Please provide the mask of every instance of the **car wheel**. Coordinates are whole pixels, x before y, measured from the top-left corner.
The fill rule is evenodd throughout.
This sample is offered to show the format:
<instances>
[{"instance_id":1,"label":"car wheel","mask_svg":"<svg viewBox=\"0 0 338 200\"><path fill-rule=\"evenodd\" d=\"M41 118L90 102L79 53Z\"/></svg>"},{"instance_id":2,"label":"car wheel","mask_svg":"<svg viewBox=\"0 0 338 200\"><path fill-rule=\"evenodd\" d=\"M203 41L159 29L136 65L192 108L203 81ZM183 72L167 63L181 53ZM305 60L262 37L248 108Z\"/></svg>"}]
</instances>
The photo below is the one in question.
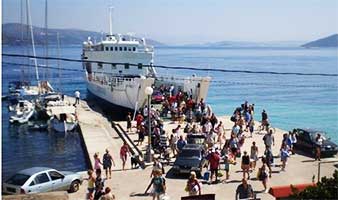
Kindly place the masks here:
<instances>
[{"instance_id":1,"label":"car wheel","mask_svg":"<svg viewBox=\"0 0 338 200\"><path fill-rule=\"evenodd\" d=\"M69 192L71 193L76 192L78 191L80 186L80 182L77 180L76 180L72 182L70 186Z\"/></svg>"}]
</instances>

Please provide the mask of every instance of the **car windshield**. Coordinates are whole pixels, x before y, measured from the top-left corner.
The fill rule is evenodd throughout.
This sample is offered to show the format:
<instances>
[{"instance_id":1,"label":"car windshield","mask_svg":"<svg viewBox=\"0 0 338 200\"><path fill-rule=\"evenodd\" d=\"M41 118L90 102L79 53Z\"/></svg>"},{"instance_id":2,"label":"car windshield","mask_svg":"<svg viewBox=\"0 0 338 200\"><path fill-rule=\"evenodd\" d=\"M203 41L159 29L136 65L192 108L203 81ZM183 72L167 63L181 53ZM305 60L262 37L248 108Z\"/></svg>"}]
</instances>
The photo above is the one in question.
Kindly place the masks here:
<instances>
[{"instance_id":1,"label":"car windshield","mask_svg":"<svg viewBox=\"0 0 338 200\"><path fill-rule=\"evenodd\" d=\"M9 184L21 186L31 177L28 175L20 174L16 174L14 175L6 181Z\"/></svg>"},{"instance_id":2,"label":"car windshield","mask_svg":"<svg viewBox=\"0 0 338 200\"><path fill-rule=\"evenodd\" d=\"M205 138L188 138L188 143L193 144L204 144Z\"/></svg>"},{"instance_id":3,"label":"car windshield","mask_svg":"<svg viewBox=\"0 0 338 200\"><path fill-rule=\"evenodd\" d=\"M326 134L323 132L311 132L310 135L312 140L315 141L318 134L320 134L322 139L325 140L327 140Z\"/></svg>"},{"instance_id":4,"label":"car windshield","mask_svg":"<svg viewBox=\"0 0 338 200\"><path fill-rule=\"evenodd\" d=\"M189 158L194 157L195 157L199 158L200 156L200 151L195 149L185 149L178 155L181 157Z\"/></svg>"}]
</instances>

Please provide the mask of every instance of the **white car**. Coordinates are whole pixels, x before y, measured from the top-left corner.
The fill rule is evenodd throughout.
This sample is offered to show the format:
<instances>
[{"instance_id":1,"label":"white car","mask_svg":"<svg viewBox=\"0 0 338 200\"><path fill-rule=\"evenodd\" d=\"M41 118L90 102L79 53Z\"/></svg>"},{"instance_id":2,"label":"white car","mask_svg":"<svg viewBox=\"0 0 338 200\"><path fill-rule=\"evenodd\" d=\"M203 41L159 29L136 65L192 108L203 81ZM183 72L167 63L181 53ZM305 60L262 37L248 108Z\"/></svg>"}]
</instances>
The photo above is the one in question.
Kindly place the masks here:
<instances>
[{"instance_id":1,"label":"white car","mask_svg":"<svg viewBox=\"0 0 338 200\"><path fill-rule=\"evenodd\" d=\"M18 172L11 177L3 184L2 189L3 193L8 194L20 194L37 193L55 191L62 191L75 192L79 190L80 184L82 184L83 179L81 175L77 173L64 171L58 171L54 169L45 167L34 167L28 169L22 170Z\"/></svg>"}]
</instances>

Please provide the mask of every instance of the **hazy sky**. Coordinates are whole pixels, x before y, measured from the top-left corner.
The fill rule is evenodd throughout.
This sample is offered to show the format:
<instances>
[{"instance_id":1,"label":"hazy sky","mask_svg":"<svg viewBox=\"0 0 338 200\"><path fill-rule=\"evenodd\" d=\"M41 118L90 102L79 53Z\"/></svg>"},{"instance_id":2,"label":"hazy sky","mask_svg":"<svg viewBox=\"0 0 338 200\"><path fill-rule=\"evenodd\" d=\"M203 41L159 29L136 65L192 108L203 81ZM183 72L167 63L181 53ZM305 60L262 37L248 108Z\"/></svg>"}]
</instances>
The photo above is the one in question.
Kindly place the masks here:
<instances>
[{"instance_id":1,"label":"hazy sky","mask_svg":"<svg viewBox=\"0 0 338 200\"><path fill-rule=\"evenodd\" d=\"M327 36L338 32L338 0L333 0L48 0L49 8L49 26L55 28L72 28L96 31L109 31L108 10L109 5L114 5L114 32L124 33L131 32L139 36L146 36L168 44L181 43L191 43L210 42L226 40L247 41L305 41ZM20 22L20 0L2 0L2 23L15 22ZM44 0L31 0L32 20L34 25L42 26L44 22Z\"/></svg>"}]
</instances>

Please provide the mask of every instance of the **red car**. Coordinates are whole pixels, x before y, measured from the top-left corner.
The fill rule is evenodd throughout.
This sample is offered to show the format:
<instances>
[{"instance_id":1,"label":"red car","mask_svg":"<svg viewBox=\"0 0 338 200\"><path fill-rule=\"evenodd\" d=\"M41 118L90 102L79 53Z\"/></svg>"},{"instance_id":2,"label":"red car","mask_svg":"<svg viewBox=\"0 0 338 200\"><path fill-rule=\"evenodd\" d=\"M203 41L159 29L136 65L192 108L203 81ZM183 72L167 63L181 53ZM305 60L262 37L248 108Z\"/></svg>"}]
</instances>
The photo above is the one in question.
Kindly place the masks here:
<instances>
[{"instance_id":1,"label":"red car","mask_svg":"<svg viewBox=\"0 0 338 200\"><path fill-rule=\"evenodd\" d=\"M160 103L164 101L165 99L164 95L159 91L154 91L152 95L152 103Z\"/></svg>"}]
</instances>

